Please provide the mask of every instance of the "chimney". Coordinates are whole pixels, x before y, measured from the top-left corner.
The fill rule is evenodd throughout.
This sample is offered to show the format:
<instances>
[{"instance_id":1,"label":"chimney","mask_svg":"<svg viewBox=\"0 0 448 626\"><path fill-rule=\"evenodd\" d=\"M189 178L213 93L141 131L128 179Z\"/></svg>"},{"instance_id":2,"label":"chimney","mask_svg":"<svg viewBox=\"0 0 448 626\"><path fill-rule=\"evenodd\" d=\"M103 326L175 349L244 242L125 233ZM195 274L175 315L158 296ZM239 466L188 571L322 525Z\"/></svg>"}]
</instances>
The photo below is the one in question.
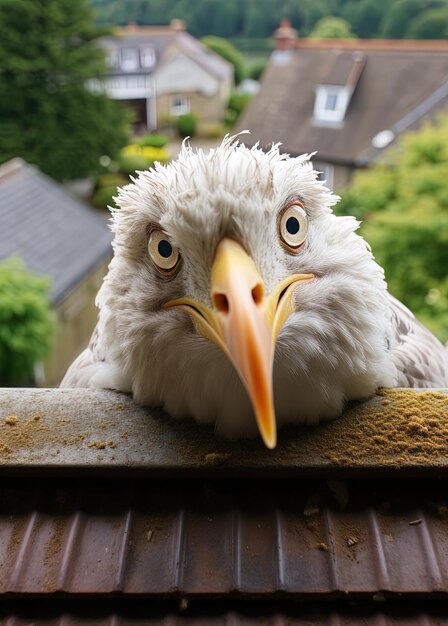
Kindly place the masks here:
<instances>
[{"instance_id":1,"label":"chimney","mask_svg":"<svg viewBox=\"0 0 448 626\"><path fill-rule=\"evenodd\" d=\"M274 37L276 44L276 50L283 51L294 49L296 47L296 43L298 39L298 31L291 27L289 20L283 19L280 24L280 26L274 33Z\"/></svg>"},{"instance_id":2,"label":"chimney","mask_svg":"<svg viewBox=\"0 0 448 626\"><path fill-rule=\"evenodd\" d=\"M186 22L180 19L172 19L170 23L170 29L179 32L186 31Z\"/></svg>"}]
</instances>

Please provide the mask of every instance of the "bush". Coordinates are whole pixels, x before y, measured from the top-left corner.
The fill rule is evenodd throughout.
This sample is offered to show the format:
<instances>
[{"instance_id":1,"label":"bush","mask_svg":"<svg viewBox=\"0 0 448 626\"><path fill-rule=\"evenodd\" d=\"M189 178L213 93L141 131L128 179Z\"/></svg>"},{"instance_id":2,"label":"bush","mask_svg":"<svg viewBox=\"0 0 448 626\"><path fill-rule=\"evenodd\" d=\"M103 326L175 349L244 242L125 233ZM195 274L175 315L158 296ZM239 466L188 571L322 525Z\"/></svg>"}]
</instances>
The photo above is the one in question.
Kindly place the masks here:
<instances>
[{"instance_id":1,"label":"bush","mask_svg":"<svg viewBox=\"0 0 448 626\"><path fill-rule=\"evenodd\" d=\"M187 114L179 116L177 120L176 126L179 136L184 137L192 137L196 134L197 128L197 117L192 113L187 113Z\"/></svg>"},{"instance_id":2,"label":"bush","mask_svg":"<svg viewBox=\"0 0 448 626\"><path fill-rule=\"evenodd\" d=\"M240 93L235 91L231 95L227 106L227 110L225 116L225 123L229 125L230 127L234 125L238 119L241 113L252 99L252 95L244 93Z\"/></svg>"},{"instance_id":3,"label":"bush","mask_svg":"<svg viewBox=\"0 0 448 626\"><path fill-rule=\"evenodd\" d=\"M137 170L145 170L149 168L152 164L149 160L144 157L136 155L131 155L121 154L118 160L118 169L119 173L127 177L134 175Z\"/></svg>"},{"instance_id":4,"label":"bush","mask_svg":"<svg viewBox=\"0 0 448 626\"><path fill-rule=\"evenodd\" d=\"M156 134L151 134L143 136L138 143L140 146L147 147L163 148L169 143L169 139L166 135Z\"/></svg>"},{"instance_id":5,"label":"bush","mask_svg":"<svg viewBox=\"0 0 448 626\"><path fill-rule=\"evenodd\" d=\"M91 200L93 205L97 208L104 209L109 206L116 207L116 204L113 198L117 195L117 189L122 186L127 184L129 181L128 177L117 173L111 173L107 174L104 174L98 177L96 183L94 193ZM134 169L131 173L135 171Z\"/></svg>"},{"instance_id":6,"label":"bush","mask_svg":"<svg viewBox=\"0 0 448 626\"><path fill-rule=\"evenodd\" d=\"M129 177L135 175L136 171L146 170L153 166L156 161L165 162L169 161L169 153L163 148L153 147L148 145L143 146L136 144L128 144L121 152L117 161L110 164L109 173L104 173L97 177L94 194L91 199L92 204L97 208L104 209L108 206L117 207L113 198L117 195L117 188L129 183Z\"/></svg>"},{"instance_id":7,"label":"bush","mask_svg":"<svg viewBox=\"0 0 448 626\"><path fill-rule=\"evenodd\" d=\"M209 124L201 124L198 129L198 133L202 138L211 139L219 139L223 138L226 133L228 132L228 128L222 124L216 123L211 123Z\"/></svg>"},{"instance_id":8,"label":"bush","mask_svg":"<svg viewBox=\"0 0 448 626\"><path fill-rule=\"evenodd\" d=\"M137 167L137 169L146 169L152 165L157 161L163 163L169 161L169 155L166 149L147 146L141 146L137 144L129 144L122 149L119 161L119 171L122 171L121 165L123 161L123 157L129 157L136 158L138 164L138 158L143 167Z\"/></svg>"},{"instance_id":9,"label":"bush","mask_svg":"<svg viewBox=\"0 0 448 626\"><path fill-rule=\"evenodd\" d=\"M250 67L249 70L248 74L251 79L259 81L264 70L267 64L267 59L260 59L258 60L253 62Z\"/></svg>"},{"instance_id":10,"label":"bush","mask_svg":"<svg viewBox=\"0 0 448 626\"><path fill-rule=\"evenodd\" d=\"M417 131L403 134L396 146L389 149L386 162L381 162L362 172L356 174L338 209L339 213L354 214L364 220L361 229L362 234L371 245L378 261L384 268L391 293L404 302L443 341L448 341L448 280L447 276L448 252L448 115L437 119L434 124L426 123Z\"/></svg>"},{"instance_id":11,"label":"bush","mask_svg":"<svg viewBox=\"0 0 448 626\"><path fill-rule=\"evenodd\" d=\"M43 359L49 353L56 328L48 296L49 280L43 277L39 277L26 270L22 261L16 257L0 262L0 384L15 385L31 381L35 363Z\"/></svg>"}]
</instances>

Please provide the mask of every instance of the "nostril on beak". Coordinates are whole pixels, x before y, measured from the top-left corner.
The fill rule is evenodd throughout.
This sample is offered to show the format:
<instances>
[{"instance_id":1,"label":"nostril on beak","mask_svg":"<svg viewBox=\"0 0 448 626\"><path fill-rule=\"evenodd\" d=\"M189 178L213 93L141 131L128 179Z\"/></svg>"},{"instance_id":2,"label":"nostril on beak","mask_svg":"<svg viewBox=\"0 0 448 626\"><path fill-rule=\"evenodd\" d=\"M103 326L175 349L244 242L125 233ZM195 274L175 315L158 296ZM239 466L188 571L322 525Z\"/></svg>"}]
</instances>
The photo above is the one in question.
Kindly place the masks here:
<instances>
[{"instance_id":1,"label":"nostril on beak","mask_svg":"<svg viewBox=\"0 0 448 626\"><path fill-rule=\"evenodd\" d=\"M264 295L264 289L262 284L261 283L257 283L255 287L251 290L253 300L256 305L258 305L262 302Z\"/></svg>"},{"instance_id":2,"label":"nostril on beak","mask_svg":"<svg viewBox=\"0 0 448 626\"><path fill-rule=\"evenodd\" d=\"M215 306L218 311L224 313L228 313L230 308L228 299L226 295L222 293L214 293L212 297L213 297L213 301Z\"/></svg>"}]
</instances>

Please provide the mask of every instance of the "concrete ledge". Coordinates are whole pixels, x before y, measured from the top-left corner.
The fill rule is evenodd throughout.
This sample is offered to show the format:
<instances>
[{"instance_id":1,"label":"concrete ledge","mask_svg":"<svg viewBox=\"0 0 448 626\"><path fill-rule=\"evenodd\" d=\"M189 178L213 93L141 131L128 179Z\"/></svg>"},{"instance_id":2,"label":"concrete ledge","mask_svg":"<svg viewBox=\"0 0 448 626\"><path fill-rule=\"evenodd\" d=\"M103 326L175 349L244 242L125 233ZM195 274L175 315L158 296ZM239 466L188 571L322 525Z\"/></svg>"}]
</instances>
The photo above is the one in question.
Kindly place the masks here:
<instances>
[{"instance_id":1,"label":"concrete ledge","mask_svg":"<svg viewBox=\"0 0 448 626\"><path fill-rule=\"evenodd\" d=\"M211 428L199 426L192 421L176 421L160 411L140 408L128 396L114 392L82 389L0 389L0 475L39 473L64 475L81 473L104 474L112 473L163 476L284 476L397 475L444 475L448 475L448 390L381 390L365 402L351 403L339 419L316 427L287 427L280 430L278 447L273 451L266 450L260 440L231 442L215 436Z\"/></svg>"}]
</instances>

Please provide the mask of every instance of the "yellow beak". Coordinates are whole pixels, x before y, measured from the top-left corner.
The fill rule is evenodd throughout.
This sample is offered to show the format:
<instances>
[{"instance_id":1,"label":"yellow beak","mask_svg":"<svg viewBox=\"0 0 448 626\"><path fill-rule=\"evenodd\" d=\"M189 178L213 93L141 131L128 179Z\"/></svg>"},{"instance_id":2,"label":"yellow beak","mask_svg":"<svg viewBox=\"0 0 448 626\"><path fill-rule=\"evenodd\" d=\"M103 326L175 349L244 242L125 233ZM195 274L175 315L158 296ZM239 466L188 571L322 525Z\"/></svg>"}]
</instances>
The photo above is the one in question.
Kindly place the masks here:
<instances>
[{"instance_id":1,"label":"yellow beak","mask_svg":"<svg viewBox=\"0 0 448 626\"><path fill-rule=\"evenodd\" d=\"M214 305L213 310L191 298L185 297L167 302L163 308L179 307L192 316L197 331L217 344L225 353L235 367L248 393L252 403L260 433L266 446L271 449L276 446L276 426L273 393L273 383L272 376L276 338L284 322L294 310L291 296L298 282L314 278L313 274L295 274L280 282L271 294L266 298L264 285L253 261L240 244L229 238L225 238L218 244L211 272L211 298Z\"/></svg>"}]
</instances>

